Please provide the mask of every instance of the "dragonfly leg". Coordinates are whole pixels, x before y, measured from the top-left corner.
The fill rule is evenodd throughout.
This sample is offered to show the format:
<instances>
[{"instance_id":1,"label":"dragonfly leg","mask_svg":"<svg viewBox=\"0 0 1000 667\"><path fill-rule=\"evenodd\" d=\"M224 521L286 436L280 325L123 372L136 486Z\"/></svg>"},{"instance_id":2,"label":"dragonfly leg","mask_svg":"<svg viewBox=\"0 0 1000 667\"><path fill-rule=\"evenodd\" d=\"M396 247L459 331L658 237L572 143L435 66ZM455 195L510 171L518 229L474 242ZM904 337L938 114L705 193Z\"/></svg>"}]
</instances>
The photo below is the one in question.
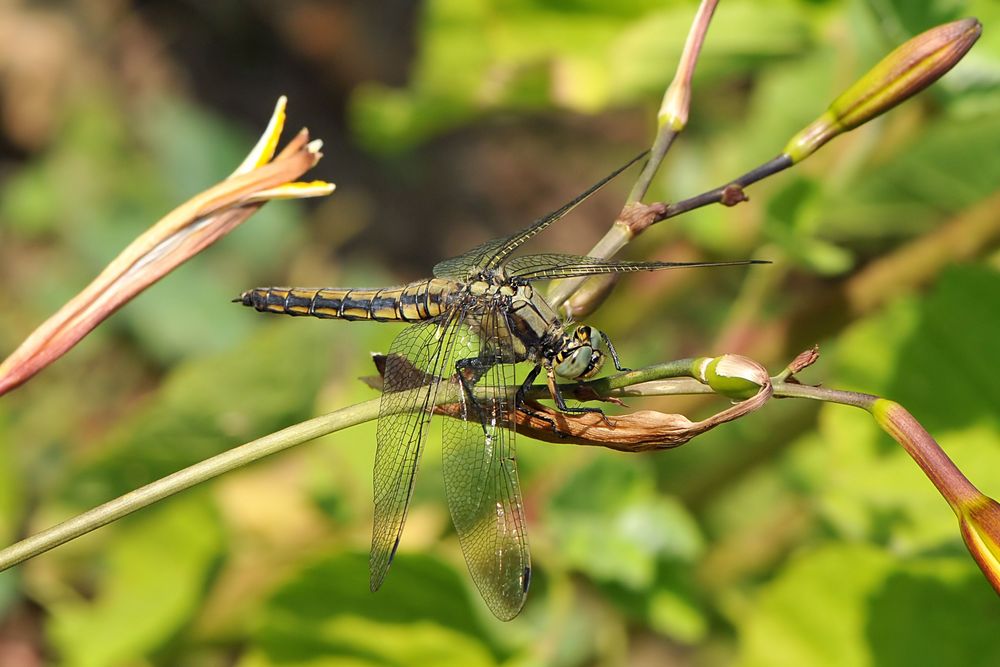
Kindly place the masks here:
<instances>
[{"instance_id":1,"label":"dragonfly leg","mask_svg":"<svg viewBox=\"0 0 1000 667\"><path fill-rule=\"evenodd\" d=\"M547 416L531 409L525 405L526 394L543 367L539 365L530 371L516 393L515 400L516 409L532 417L548 423L554 433L563 438L568 437L568 433L561 431L554 420ZM550 393L560 411L570 413L599 413L608 426L613 425L600 408L586 407L571 407L567 405L550 371L549 382Z\"/></svg>"},{"instance_id":2,"label":"dragonfly leg","mask_svg":"<svg viewBox=\"0 0 1000 667\"><path fill-rule=\"evenodd\" d=\"M475 409L484 434L487 434L486 417L482 406L475 396L473 387L494 364L493 360L476 357L456 360L455 368L464 393L468 401ZM472 379L466 376L466 370L471 371Z\"/></svg>"},{"instance_id":3,"label":"dragonfly leg","mask_svg":"<svg viewBox=\"0 0 1000 667\"><path fill-rule=\"evenodd\" d=\"M541 365L536 365L528 374L516 393L515 398L515 402L518 407L523 407L523 404L526 399L526 394L528 389L534 382L541 370ZM525 408L525 412L530 412Z\"/></svg>"},{"instance_id":4,"label":"dragonfly leg","mask_svg":"<svg viewBox=\"0 0 1000 667\"><path fill-rule=\"evenodd\" d=\"M548 376L548 384L550 391L552 397L560 411L568 413L582 414L585 413L596 413L600 414L604 422L609 426L613 425L601 408L581 406L575 407L571 407L567 405L556 382L553 372L549 369Z\"/></svg>"},{"instance_id":5,"label":"dragonfly leg","mask_svg":"<svg viewBox=\"0 0 1000 667\"><path fill-rule=\"evenodd\" d=\"M541 365L536 365L528 374L520 386L515 396L515 401L516 409L530 416L538 419L547 423L555 434L561 437L566 437L569 435L559 430L554 420L545 415L533 410L525 405L526 395L527 391L532 385L542 369Z\"/></svg>"},{"instance_id":6,"label":"dragonfly leg","mask_svg":"<svg viewBox=\"0 0 1000 667\"><path fill-rule=\"evenodd\" d=\"M605 332L599 331L600 335L607 347L615 367L617 371L624 372L631 370L631 369L622 367L618 355L610 338Z\"/></svg>"}]
</instances>

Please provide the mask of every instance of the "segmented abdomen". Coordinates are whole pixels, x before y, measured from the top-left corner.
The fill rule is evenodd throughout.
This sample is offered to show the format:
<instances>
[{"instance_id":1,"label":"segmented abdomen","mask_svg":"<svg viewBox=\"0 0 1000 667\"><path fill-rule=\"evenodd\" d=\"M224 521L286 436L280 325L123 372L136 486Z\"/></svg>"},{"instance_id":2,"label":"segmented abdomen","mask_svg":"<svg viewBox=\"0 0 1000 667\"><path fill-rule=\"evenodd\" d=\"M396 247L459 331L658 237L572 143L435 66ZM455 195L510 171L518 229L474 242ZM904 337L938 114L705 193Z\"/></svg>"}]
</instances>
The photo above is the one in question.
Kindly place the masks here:
<instances>
[{"instance_id":1,"label":"segmented abdomen","mask_svg":"<svg viewBox=\"0 0 1000 667\"><path fill-rule=\"evenodd\" d=\"M268 287L254 288L243 293L239 300L242 304L263 312L337 319L411 322L429 319L440 315L445 308L448 295L453 291L455 285L451 280L429 279L408 284L404 286L378 289L356 288L322 288Z\"/></svg>"}]
</instances>

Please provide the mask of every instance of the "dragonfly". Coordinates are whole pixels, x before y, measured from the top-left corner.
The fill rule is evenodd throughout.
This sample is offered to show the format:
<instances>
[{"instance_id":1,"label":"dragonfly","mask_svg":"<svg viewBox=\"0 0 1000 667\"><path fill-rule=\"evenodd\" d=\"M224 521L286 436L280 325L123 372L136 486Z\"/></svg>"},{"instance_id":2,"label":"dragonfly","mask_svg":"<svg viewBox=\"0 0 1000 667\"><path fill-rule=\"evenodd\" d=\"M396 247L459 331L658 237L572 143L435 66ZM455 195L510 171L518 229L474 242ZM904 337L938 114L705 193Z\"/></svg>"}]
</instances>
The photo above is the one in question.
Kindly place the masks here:
<instances>
[{"instance_id":1,"label":"dragonfly","mask_svg":"<svg viewBox=\"0 0 1000 667\"><path fill-rule=\"evenodd\" d=\"M567 405L556 381L581 381L597 376L609 356L618 372L625 370L608 335L588 325L565 322L536 287L536 282L596 275L693 267L745 265L757 260L722 262L619 261L566 254L512 255L521 245L580 205L628 167L644 157L645 151L573 199L519 232L484 243L459 256L437 263L430 278L388 288L345 288L257 287L234 300L262 312L332 319L408 323L393 341L384 360L383 387L376 433L374 472L374 521L370 560L370 588L378 591L398 549L431 416L443 400L458 407L443 424L443 475L448 507L471 576L489 609L501 620L513 619L524 606L532 572L515 454L516 410L531 411L522 401L527 390L544 370L551 397L565 413L601 412L599 408ZM520 381L518 363L534 364Z\"/></svg>"}]
</instances>

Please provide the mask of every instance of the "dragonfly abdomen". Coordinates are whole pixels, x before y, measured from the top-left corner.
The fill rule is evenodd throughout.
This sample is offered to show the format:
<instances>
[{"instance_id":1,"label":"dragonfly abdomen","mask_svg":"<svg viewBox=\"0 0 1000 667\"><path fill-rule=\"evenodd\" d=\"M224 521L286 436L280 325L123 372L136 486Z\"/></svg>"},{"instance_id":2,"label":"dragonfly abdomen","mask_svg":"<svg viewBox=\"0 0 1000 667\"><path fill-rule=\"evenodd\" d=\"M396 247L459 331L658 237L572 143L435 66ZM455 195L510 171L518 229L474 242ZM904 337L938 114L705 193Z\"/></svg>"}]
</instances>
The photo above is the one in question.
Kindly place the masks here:
<instances>
[{"instance_id":1,"label":"dragonfly abdomen","mask_svg":"<svg viewBox=\"0 0 1000 667\"><path fill-rule=\"evenodd\" d=\"M412 322L429 319L440 315L446 308L448 295L452 292L455 284L449 280L430 279L398 287L376 289L362 288L329 288L261 287L244 292L238 300L244 305L252 307L259 311L299 316L309 316L334 319Z\"/></svg>"}]
</instances>

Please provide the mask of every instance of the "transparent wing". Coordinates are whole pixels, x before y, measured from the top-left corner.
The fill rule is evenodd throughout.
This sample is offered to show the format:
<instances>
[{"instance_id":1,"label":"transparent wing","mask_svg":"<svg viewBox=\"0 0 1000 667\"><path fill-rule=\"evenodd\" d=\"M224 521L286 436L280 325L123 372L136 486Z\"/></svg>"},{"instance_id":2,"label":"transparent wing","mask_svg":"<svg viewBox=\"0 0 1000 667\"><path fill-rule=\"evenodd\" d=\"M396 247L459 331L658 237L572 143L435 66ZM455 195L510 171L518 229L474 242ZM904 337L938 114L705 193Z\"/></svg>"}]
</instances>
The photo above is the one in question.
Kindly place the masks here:
<instances>
[{"instance_id":1,"label":"transparent wing","mask_svg":"<svg viewBox=\"0 0 1000 667\"><path fill-rule=\"evenodd\" d=\"M504 621L516 616L524 604L531 573L523 510L516 469L513 417L514 404L508 390L516 385L513 361L513 348L504 312L488 310L476 324L477 334L469 328L454 349L460 367L463 359L476 359L473 365L465 367L464 375L475 396L462 392L461 419L445 419L443 438L443 472L449 507L469 570L482 596L493 613Z\"/></svg>"},{"instance_id":2,"label":"transparent wing","mask_svg":"<svg viewBox=\"0 0 1000 667\"><path fill-rule=\"evenodd\" d=\"M451 374L453 366L448 363L459 327L454 326L461 318L460 314L450 313L439 318L409 326L396 337L385 360L384 384L377 427L377 444L374 468L374 522L370 563L370 586L373 591L380 587L398 546L413 488L415 475L435 400L443 377Z\"/></svg>"},{"instance_id":3,"label":"transparent wing","mask_svg":"<svg viewBox=\"0 0 1000 667\"><path fill-rule=\"evenodd\" d=\"M508 277L518 277L528 281L556 279L602 274L661 270L677 268L712 267L768 263L757 260L745 260L718 262L665 262L615 261L592 257L562 254L540 254L512 258L505 265L505 272Z\"/></svg>"},{"instance_id":4,"label":"transparent wing","mask_svg":"<svg viewBox=\"0 0 1000 667\"><path fill-rule=\"evenodd\" d=\"M465 280L473 270L495 269L518 247L572 210L599 190L616 176L633 164L646 156L647 150L643 152L592 186L562 207L535 221L531 225L515 234L486 242L459 256L441 262L435 266L433 272L436 277Z\"/></svg>"}]
</instances>

